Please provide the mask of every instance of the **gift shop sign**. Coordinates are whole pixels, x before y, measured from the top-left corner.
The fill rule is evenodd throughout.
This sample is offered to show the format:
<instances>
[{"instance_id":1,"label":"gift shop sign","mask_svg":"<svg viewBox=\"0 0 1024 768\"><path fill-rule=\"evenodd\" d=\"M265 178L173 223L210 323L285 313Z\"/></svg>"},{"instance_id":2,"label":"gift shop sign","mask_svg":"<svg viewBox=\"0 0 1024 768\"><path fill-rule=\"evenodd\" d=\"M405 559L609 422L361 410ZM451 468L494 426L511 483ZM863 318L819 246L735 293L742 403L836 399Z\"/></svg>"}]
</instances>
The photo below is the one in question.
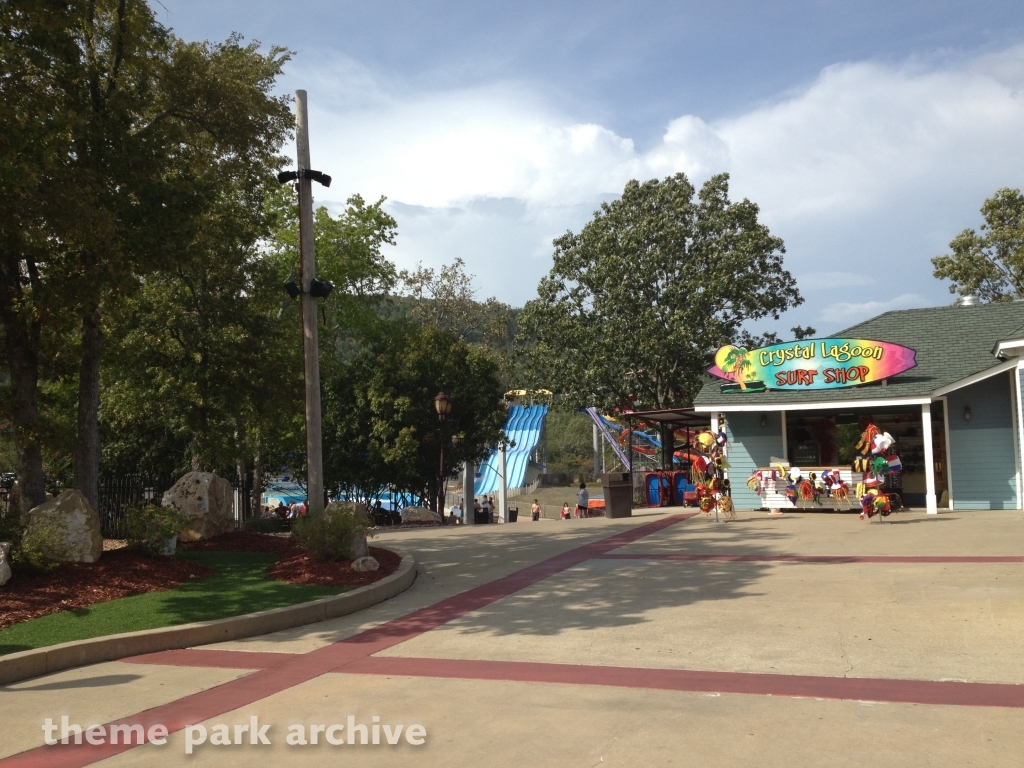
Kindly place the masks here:
<instances>
[{"instance_id":1,"label":"gift shop sign","mask_svg":"<svg viewBox=\"0 0 1024 768\"><path fill-rule=\"evenodd\" d=\"M847 387L880 381L916 367L915 350L887 342L859 339L831 338L786 343L750 350L730 345L720 348L715 354L715 364L708 372L731 383L722 385L722 392L755 392L769 390L811 390Z\"/></svg>"}]
</instances>

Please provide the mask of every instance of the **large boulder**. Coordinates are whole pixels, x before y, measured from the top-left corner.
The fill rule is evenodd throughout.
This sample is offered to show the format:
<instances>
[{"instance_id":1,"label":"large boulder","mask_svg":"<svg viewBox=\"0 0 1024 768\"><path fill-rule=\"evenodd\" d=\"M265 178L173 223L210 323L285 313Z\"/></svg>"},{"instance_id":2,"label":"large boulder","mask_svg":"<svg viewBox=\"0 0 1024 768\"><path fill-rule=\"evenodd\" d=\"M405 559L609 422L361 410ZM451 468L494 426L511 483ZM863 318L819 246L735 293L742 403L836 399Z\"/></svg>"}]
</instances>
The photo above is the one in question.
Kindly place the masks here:
<instances>
[{"instance_id":1,"label":"large boulder","mask_svg":"<svg viewBox=\"0 0 1024 768\"><path fill-rule=\"evenodd\" d=\"M193 519L178 535L179 541L194 541L210 538L234 530L233 501L233 492L230 482L212 473L192 471L188 473L178 480L162 497L162 505L171 507Z\"/></svg>"},{"instance_id":2,"label":"large boulder","mask_svg":"<svg viewBox=\"0 0 1024 768\"><path fill-rule=\"evenodd\" d=\"M38 544L42 543L50 559L68 562L97 562L103 552L103 540L99 515L78 490L66 490L59 495L32 509L27 516L24 537Z\"/></svg>"},{"instance_id":3,"label":"large boulder","mask_svg":"<svg viewBox=\"0 0 1024 768\"><path fill-rule=\"evenodd\" d=\"M427 508L414 506L409 506L402 509L402 523L442 523L441 517L435 512Z\"/></svg>"},{"instance_id":4,"label":"large boulder","mask_svg":"<svg viewBox=\"0 0 1024 768\"><path fill-rule=\"evenodd\" d=\"M9 557L11 545L9 542L0 542L0 586L2 586L10 580L12 573L9 563Z\"/></svg>"}]
</instances>

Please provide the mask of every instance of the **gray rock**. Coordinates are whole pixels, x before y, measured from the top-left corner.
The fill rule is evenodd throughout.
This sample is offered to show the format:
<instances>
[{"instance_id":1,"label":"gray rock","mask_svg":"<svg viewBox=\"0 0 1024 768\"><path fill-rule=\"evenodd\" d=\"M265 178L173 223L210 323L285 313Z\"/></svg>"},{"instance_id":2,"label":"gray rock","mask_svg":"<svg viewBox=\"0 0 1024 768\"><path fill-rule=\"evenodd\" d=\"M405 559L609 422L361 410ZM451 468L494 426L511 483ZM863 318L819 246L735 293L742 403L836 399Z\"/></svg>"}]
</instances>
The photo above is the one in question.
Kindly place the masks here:
<instances>
[{"instance_id":1,"label":"gray rock","mask_svg":"<svg viewBox=\"0 0 1024 768\"><path fill-rule=\"evenodd\" d=\"M363 532L355 536L350 547L350 552L349 556L351 560L355 561L369 556L367 537Z\"/></svg>"},{"instance_id":2,"label":"gray rock","mask_svg":"<svg viewBox=\"0 0 1024 768\"><path fill-rule=\"evenodd\" d=\"M78 490L66 490L59 495L32 509L27 516L25 536L30 538L42 525L51 524L60 531L63 543L62 551L53 553L54 559L72 562L95 562L99 560L103 550L103 540L101 530L101 522L98 514Z\"/></svg>"},{"instance_id":3,"label":"gray rock","mask_svg":"<svg viewBox=\"0 0 1024 768\"><path fill-rule=\"evenodd\" d=\"M231 484L227 480L211 473L193 471L188 473L178 480L173 487L163 495L162 505L174 507L177 511L189 516L193 520L178 534L178 539L183 542L207 539L234 530L233 504Z\"/></svg>"},{"instance_id":4,"label":"gray rock","mask_svg":"<svg viewBox=\"0 0 1024 768\"><path fill-rule=\"evenodd\" d=\"M9 563L9 556L11 545L9 542L0 542L0 587L8 582L12 575L11 569Z\"/></svg>"},{"instance_id":5,"label":"gray rock","mask_svg":"<svg viewBox=\"0 0 1024 768\"><path fill-rule=\"evenodd\" d=\"M408 522L425 522L442 523L441 517L436 513L427 508L422 507L410 506L403 509L401 514L403 523Z\"/></svg>"},{"instance_id":6,"label":"gray rock","mask_svg":"<svg viewBox=\"0 0 1024 768\"><path fill-rule=\"evenodd\" d=\"M379 569L379 563L374 557L366 556L353 561L352 566L353 571L364 572L375 571Z\"/></svg>"},{"instance_id":7,"label":"gray rock","mask_svg":"<svg viewBox=\"0 0 1024 768\"><path fill-rule=\"evenodd\" d=\"M325 508L325 514L351 514L363 527L363 532L355 535L349 549L349 559L356 561L369 555L367 539L365 529L369 524L369 517L365 505L347 501L333 501Z\"/></svg>"}]
</instances>

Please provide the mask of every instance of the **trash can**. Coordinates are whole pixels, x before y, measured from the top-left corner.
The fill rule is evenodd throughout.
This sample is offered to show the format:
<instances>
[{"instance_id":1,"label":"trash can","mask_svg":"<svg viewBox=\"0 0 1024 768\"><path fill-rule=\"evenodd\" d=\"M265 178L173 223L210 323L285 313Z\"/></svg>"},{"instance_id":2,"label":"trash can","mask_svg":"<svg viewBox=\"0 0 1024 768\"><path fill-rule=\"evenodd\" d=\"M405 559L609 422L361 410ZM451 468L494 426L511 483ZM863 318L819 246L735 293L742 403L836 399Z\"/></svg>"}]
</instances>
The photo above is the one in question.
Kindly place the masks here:
<instances>
[{"instance_id":1,"label":"trash can","mask_svg":"<svg viewBox=\"0 0 1024 768\"><path fill-rule=\"evenodd\" d=\"M630 473L606 473L601 476L605 503L605 516L609 518L617 518L630 517L632 513L633 489Z\"/></svg>"},{"instance_id":2,"label":"trash can","mask_svg":"<svg viewBox=\"0 0 1024 768\"><path fill-rule=\"evenodd\" d=\"M517 522L518 514L518 507L510 507L508 511L508 522L513 523Z\"/></svg>"}]
</instances>

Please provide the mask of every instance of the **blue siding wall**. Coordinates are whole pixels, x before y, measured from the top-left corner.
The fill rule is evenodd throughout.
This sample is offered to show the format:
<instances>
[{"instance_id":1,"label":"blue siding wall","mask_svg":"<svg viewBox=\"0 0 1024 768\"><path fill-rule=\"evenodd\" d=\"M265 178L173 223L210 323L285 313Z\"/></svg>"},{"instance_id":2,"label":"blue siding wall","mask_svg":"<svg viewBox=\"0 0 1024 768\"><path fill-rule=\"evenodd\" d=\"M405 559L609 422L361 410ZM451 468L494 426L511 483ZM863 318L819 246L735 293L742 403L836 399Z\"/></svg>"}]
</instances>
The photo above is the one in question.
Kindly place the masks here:
<instances>
[{"instance_id":1,"label":"blue siding wall","mask_svg":"<svg viewBox=\"0 0 1024 768\"><path fill-rule=\"evenodd\" d=\"M948 395L949 429L950 444L948 448L952 473L953 509L1013 509L1017 507L1016 490L1016 474L1010 380L1008 374L1002 373ZM971 420L964 420L965 406L971 407Z\"/></svg>"},{"instance_id":2,"label":"blue siding wall","mask_svg":"<svg viewBox=\"0 0 1024 768\"><path fill-rule=\"evenodd\" d=\"M772 456L782 457L783 447L781 414L777 412L766 413L766 427L761 427L761 413L736 412L724 414L726 419L726 431L729 442L728 450L729 474L735 506L739 509L756 509L762 506L761 498L746 487L746 483L756 466L767 467Z\"/></svg>"}]
</instances>

